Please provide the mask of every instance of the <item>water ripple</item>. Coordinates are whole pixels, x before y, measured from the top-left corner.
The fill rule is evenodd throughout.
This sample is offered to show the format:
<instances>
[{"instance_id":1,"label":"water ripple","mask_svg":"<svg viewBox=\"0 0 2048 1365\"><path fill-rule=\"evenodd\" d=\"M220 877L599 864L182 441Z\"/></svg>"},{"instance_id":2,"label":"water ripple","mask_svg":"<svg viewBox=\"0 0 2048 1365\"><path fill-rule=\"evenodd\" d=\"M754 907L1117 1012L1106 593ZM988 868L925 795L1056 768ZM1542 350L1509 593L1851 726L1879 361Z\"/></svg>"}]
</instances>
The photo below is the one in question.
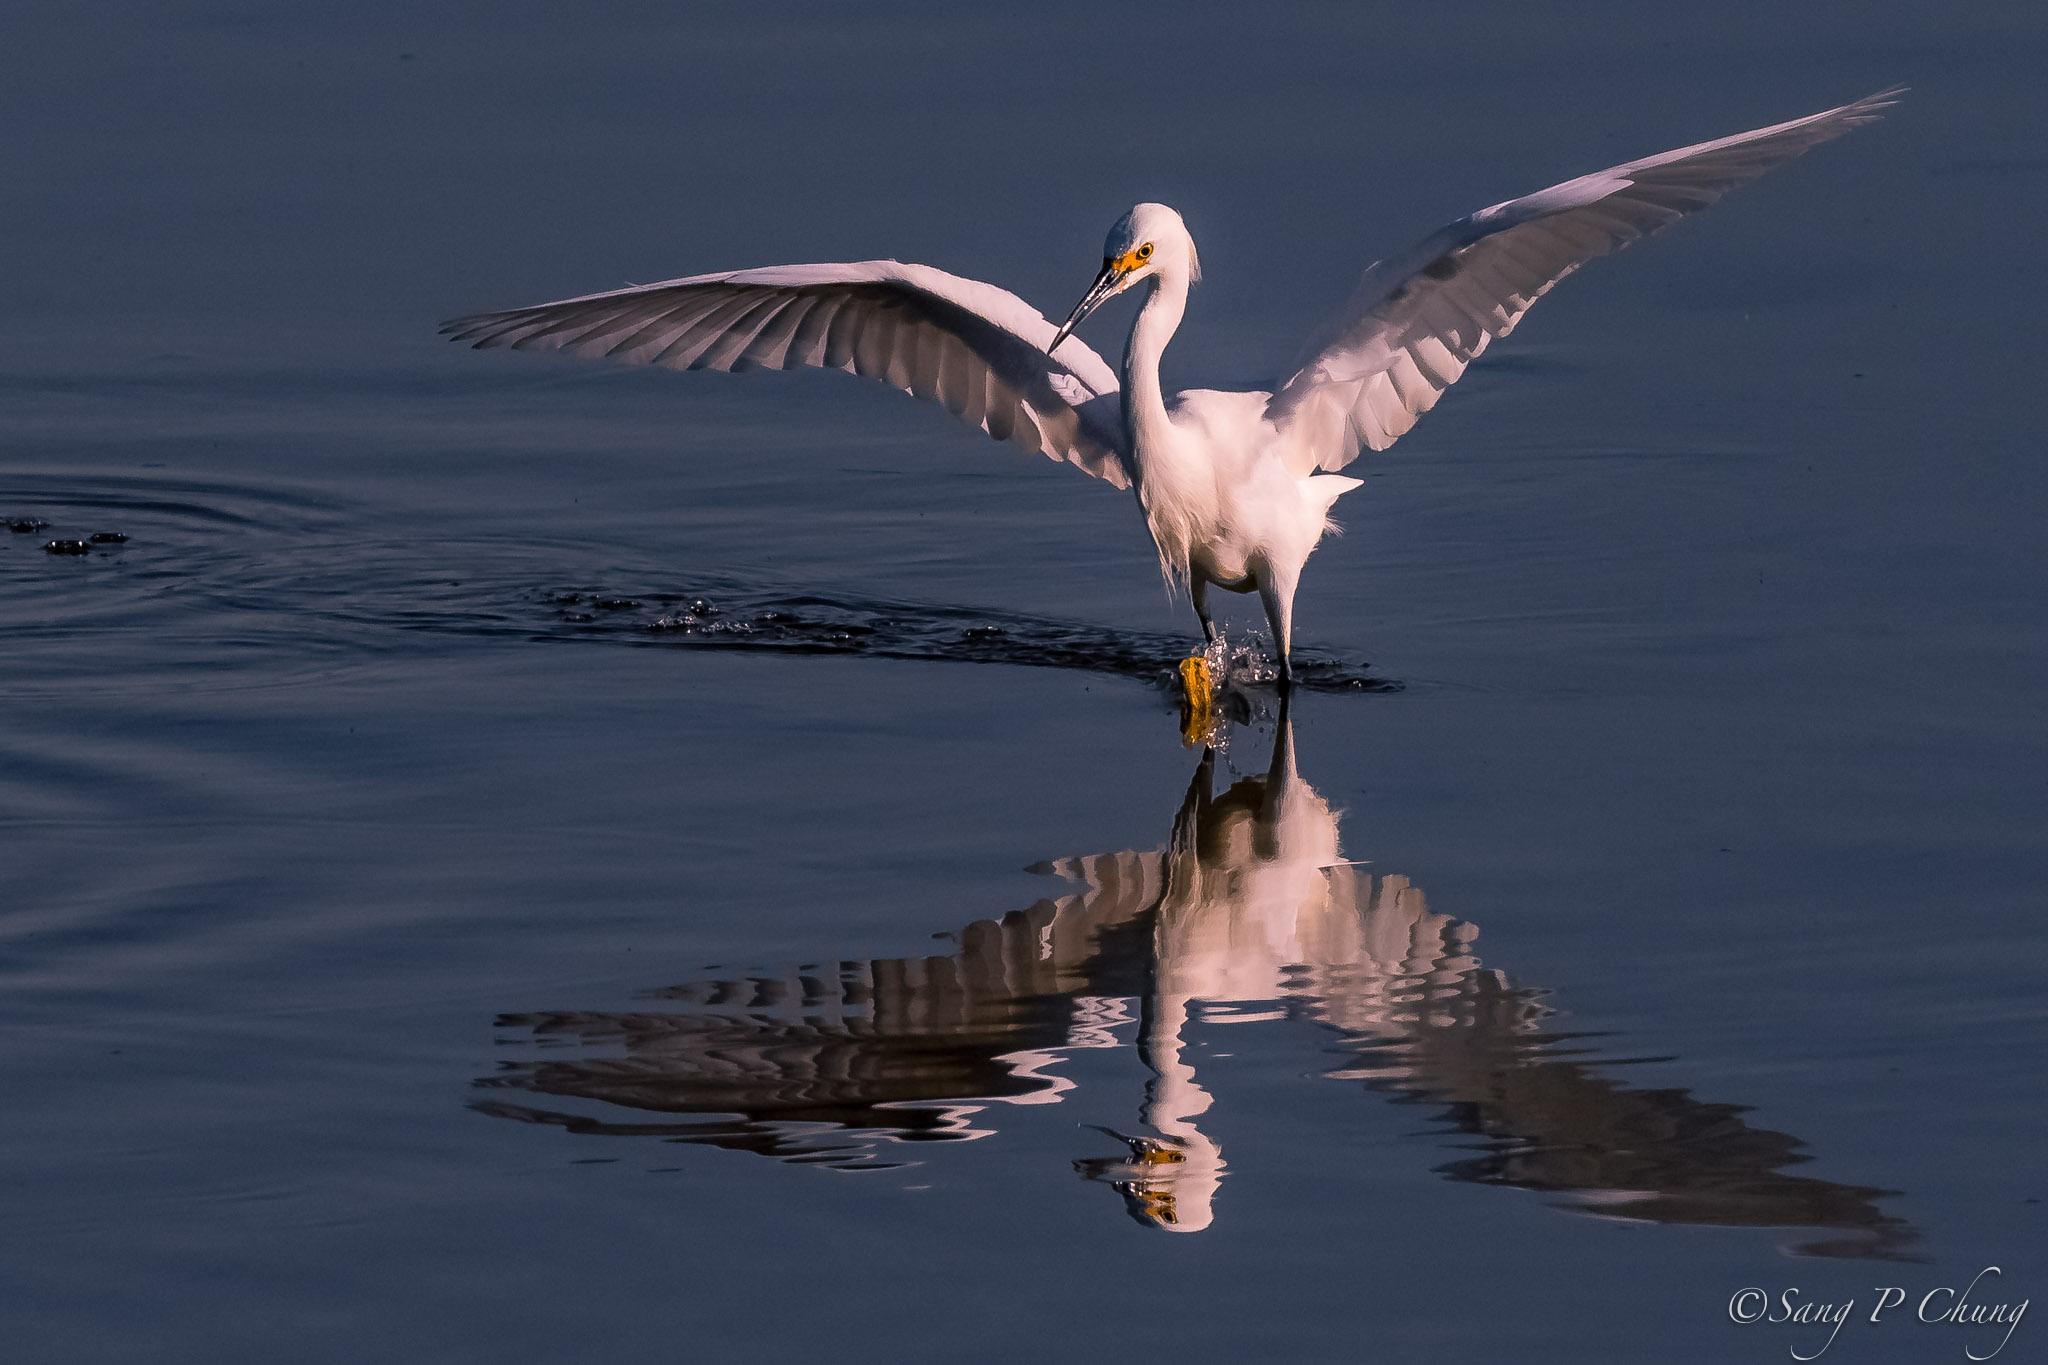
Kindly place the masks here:
<instances>
[{"instance_id":1,"label":"water ripple","mask_svg":"<svg viewBox=\"0 0 2048 1365\"><path fill-rule=\"evenodd\" d=\"M418 648L418 634L756 651L1083 670L1170 689L1195 632L1148 632L978 608L811 592L695 574L692 588L670 587L677 572L666 556L606 546L608 586L575 581L570 564L591 558L588 538L482 524L470 538L424 532L419 511L358 506L305 489L198 482L170 476L24 476L0 484L0 587L11 605L0 631L12 648L35 648L52 689L81 676L144 687L174 671L184 686L239 687L234 660L259 665L269 683L325 675L348 661ZM1318 692L1389 692L1401 687L1357 663L1302 649L1295 656L1299 686ZM1269 644L1256 633L1232 644L1228 688L1270 694L1277 673ZM65 554L44 553L45 541L69 547Z\"/></svg>"},{"instance_id":2,"label":"water ripple","mask_svg":"<svg viewBox=\"0 0 2048 1365\"><path fill-rule=\"evenodd\" d=\"M983 609L825 596L756 594L730 589L713 598L677 594L648 600L603 592L558 591L544 599L554 618L551 633L576 638L633 638L638 642L895 659L1060 668L1111 674L1162 686L1172 685L1179 662L1192 652L1189 636L1159 632L1140 632ZM1321 692L1386 692L1400 689L1398 682L1368 674L1366 666L1298 650L1294 656L1298 687ZM1256 636L1231 648L1229 682L1241 688L1271 688L1278 674L1267 641Z\"/></svg>"}]
</instances>

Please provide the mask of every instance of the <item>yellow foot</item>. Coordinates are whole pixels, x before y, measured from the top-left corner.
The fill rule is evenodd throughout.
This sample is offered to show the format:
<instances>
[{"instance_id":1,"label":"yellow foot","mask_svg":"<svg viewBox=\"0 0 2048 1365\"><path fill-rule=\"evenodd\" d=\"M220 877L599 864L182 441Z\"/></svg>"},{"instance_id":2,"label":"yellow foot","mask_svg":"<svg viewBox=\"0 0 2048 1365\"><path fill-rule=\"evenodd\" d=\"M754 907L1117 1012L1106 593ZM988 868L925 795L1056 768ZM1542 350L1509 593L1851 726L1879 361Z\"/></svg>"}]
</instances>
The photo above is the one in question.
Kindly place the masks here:
<instances>
[{"instance_id":1,"label":"yellow foot","mask_svg":"<svg viewBox=\"0 0 2048 1365\"><path fill-rule=\"evenodd\" d=\"M1213 727L1215 698L1211 670L1204 655L1196 655L1180 661L1179 672L1183 688L1182 730L1184 742L1192 746L1206 741Z\"/></svg>"}]
</instances>

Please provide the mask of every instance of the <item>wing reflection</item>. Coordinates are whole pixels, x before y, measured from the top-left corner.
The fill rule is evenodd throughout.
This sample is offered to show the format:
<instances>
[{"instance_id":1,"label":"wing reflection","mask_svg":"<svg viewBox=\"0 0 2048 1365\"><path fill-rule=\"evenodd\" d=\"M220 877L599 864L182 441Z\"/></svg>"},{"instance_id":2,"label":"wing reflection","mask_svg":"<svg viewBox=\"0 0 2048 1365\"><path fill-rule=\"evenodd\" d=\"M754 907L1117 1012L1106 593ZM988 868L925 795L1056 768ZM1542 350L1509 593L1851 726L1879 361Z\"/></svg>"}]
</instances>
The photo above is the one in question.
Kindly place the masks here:
<instances>
[{"instance_id":1,"label":"wing reflection","mask_svg":"<svg viewBox=\"0 0 2048 1365\"><path fill-rule=\"evenodd\" d=\"M1341 857L1335 814L1297 774L1290 726L1283 710L1268 771L1214 792L1215 754L1205 752L1163 851L1091 855L1044 866L1079 887L1073 894L965 927L951 955L852 961L778 977L698 980L661 991L646 1011L512 1013L499 1018L511 1041L566 1054L504 1063L474 1107L492 1115L589 1133L652 1136L858 1170L900 1164L907 1144L979 1139L1020 1106L1056 1104L1075 1086L1059 1070L1077 1051L1135 1046L1150 1072L1133 1133L1099 1129L1120 1152L1075 1161L1082 1176L1112 1185L1139 1222L1179 1232L1209 1227L1228 1163L1200 1122L1215 1102L1191 1060L1189 1029L1283 1020L1322 1031L1344 1060L1326 1075L1439 1107L1449 1132L1472 1136L1475 1154L1436 1168L1449 1179L1559 1193L1578 1211L1665 1223L1826 1229L1834 1235L1797 1248L1821 1256L1895 1256L1916 1234L1875 1203L1886 1192L1786 1173L1805 1159L1795 1137L1745 1124L1742 1106L1694 1100L1686 1090L1636 1088L1601 1073L1587 1037L1554 1030L1542 992L1514 984L1473 956L1476 927L1435 912L1404 876L1373 874ZM630 1122L513 1102L506 1091L597 1102L648 1117Z\"/></svg>"}]
</instances>

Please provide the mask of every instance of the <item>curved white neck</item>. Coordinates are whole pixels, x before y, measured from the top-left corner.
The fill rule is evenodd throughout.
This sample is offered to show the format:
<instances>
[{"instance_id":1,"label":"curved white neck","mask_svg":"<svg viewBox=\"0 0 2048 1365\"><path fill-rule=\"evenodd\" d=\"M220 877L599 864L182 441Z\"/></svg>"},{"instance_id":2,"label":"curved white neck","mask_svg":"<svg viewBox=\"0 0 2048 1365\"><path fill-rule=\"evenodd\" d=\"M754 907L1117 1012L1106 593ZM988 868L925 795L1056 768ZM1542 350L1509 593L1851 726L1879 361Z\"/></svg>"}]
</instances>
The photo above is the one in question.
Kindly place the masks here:
<instances>
[{"instance_id":1,"label":"curved white neck","mask_svg":"<svg viewBox=\"0 0 2048 1365\"><path fill-rule=\"evenodd\" d=\"M1168 419L1159 370L1161 355L1184 315L1189 287L1188 278L1177 273L1155 275L1149 283L1149 292L1134 323L1126 347L1123 370L1125 424L1142 471L1148 453L1161 447L1157 435L1165 430Z\"/></svg>"}]
</instances>

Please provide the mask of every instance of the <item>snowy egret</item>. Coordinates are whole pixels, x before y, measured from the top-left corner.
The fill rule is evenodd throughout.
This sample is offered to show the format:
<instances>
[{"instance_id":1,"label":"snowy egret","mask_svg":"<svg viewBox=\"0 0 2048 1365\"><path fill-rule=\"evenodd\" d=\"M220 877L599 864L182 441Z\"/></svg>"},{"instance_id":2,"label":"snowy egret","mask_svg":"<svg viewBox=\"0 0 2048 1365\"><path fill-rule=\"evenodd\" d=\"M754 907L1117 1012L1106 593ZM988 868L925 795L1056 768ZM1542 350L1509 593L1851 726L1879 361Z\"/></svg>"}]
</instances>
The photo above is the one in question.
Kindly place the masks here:
<instances>
[{"instance_id":1,"label":"snowy egret","mask_svg":"<svg viewBox=\"0 0 2048 1365\"><path fill-rule=\"evenodd\" d=\"M1346 305L1271 390L1161 392L1158 366L1200 272L1194 244L1178 212L1156 203L1137 204L1111 227L1096 281L1060 328L1008 291L921 265L887 261L782 266L696 276L449 321L443 333L476 346L559 350L686 370L840 368L939 403L974 426L1136 492L1169 585L1183 585L1210 640L1209 588L1259 594L1272 630L1283 685L1289 679L1293 600L1303 564L1327 530L1332 503L1361 482L1338 473L1364 450L1390 447L1492 341L1509 333L1532 303L1585 263L1646 236L1816 145L1873 120L1901 92L1895 88L1825 112L1616 166L1484 209L1369 267ZM1148 289L1127 343L1121 378L1072 331L1103 301L1142 284Z\"/></svg>"}]
</instances>

